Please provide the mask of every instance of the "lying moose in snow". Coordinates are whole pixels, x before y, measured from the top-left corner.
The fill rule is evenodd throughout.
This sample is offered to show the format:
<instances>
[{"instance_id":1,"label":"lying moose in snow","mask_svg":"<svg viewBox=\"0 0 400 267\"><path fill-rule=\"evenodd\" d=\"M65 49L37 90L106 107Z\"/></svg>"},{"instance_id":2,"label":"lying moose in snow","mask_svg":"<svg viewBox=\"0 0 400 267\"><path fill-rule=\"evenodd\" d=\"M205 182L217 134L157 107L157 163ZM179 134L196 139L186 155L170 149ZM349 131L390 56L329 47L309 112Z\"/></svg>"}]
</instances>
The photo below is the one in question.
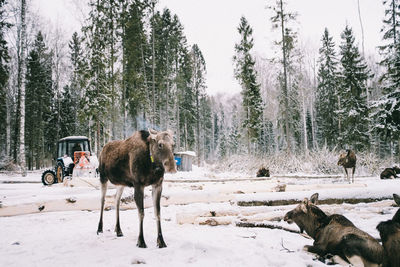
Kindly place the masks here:
<instances>
[{"instance_id":1,"label":"lying moose in snow","mask_svg":"<svg viewBox=\"0 0 400 267\"><path fill-rule=\"evenodd\" d=\"M377 266L383 262L384 251L382 246L371 236L365 232L359 229L350 221L345 217L339 214L327 215L315 205L318 198L318 194L314 194L311 198L311 201L306 198L294 209L290 211L284 216L284 220L290 223L295 222L299 227L301 231L305 230L308 235L314 239L313 246L304 246L306 251L318 254L319 256L324 257L330 254L339 256L343 260L356 266Z\"/></svg>"},{"instance_id":2,"label":"lying moose in snow","mask_svg":"<svg viewBox=\"0 0 400 267\"><path fill-rule=\"evenodd\" d=\"M124 140L113 141L106 144L101 152L99 160L99 167L101 187L101 210L97 233L103 232L103 212L106 192L107 190L107 181L117 185L116 200L116 223L115 230L118 236L124 236L120 228L119 213L120 200L125 186L134 187L134 197L138 211L139 219L139 234L137 246L143 248L147 247L144 240L143 231L144 205L143 206L144 186L152 185L152 194L158 230L157 244L159 248L166 247L162 234L160 219L160 202L164 172L176 172L176 166L173 154L173 136L169 131L159 132L153 130L136 132L130 137Z\"/></svg>"},{"instance_id":3,"label":"lying moose in snow","mask_svg":"<svg viewBox=\"0 0 400 267\"><path fill-rule=\"evenodd\" d=\"M342 153L339 155L339 159L337 164L340 166L343 166L344 169L349 183L354 183L354 176L356 165L356 156L354 151L347 149L345 153ZM352 169L352 181L350 181L350 176L349 178L348 170L346 170L350 168Z\"/></svg>"},{"instance_id":4,"label":"lying moose in snow","mask_svg":"<svg viewBox=\"0 0 400 267\"><path fill-rule=\"evenodd\" d=\"M398 178L397 174L400 174L400 168L396 166L392 167L394 168L388 168L384 169L380 175L380 178L383 179L387 179Z\"/></svg>"},{"instance_id":5,"label":"lying moose in snow","mask_svg":"<svg viewBox=\"0 0 400 267\"><path fill-rule=\"evenodd\" d=\"M386 221L378 223L377 229L380 233L381 238L385 252L384 267L400 267L400 207L391 220ZM400 196L396 194L392 194L397 205L400 206Z\"/></svg>"}]
</instances>

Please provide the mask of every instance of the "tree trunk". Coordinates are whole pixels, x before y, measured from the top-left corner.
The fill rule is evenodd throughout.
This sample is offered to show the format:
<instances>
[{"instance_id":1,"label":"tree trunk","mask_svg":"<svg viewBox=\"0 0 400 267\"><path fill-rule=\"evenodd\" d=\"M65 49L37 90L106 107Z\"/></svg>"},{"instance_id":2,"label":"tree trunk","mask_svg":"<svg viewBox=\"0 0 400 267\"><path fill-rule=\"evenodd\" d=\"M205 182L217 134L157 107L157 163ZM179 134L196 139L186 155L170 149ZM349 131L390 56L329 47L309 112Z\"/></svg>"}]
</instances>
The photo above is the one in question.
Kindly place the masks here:
<instances>
[{"instance_id":1,"label":"tree trunk","mask_svg":"<svg viewBox=\"0 0 400 267\"><path fill-rule=\"evenodd\" d=\"M201 163L200 143L200 116L199 99L199 89L197 89L196 92L196 111L197 123L196 127L197 137L197 159L198 167L200 167Z\"/></svg>"},{"instance_id":2,"label":"tree trunk","mask_svg":"<svg viewBox=\"0 0 400 267\"><path fill-rule=\"evenodd\" d=\"M122 69L123 74L122 83L122 103L123 123L123 131L122 135L123 139L126 139L127 131L127 106L126 95L127 91L126 84L126 61L125 48L123 48L122 61Z\"/></svg>"},{"instance_id":3,"label":"tree trunk","mask_svg":"<svg viewBox=\"0 0 400 267\"><path fill-rule=\"evenodd\" d=\"M400 137L398 140L398 152L397 150L398 156L398 162L400 162Z\"/></svg>"},{"instance_id":4,"label":"tree trunk","mask_svg":"<svg viewBox=\"0 0 400 267\"><path fill-rule=\"evenodd\" d=\"M188 149L188 145L187 147L188 142L188 138L187 125L187 119L185 116L184 134L185 132L185 145L184 147L186 152Z\"/></svg>"},{"instance_id":5,"label":"tree trunk","mask_svg":"<svg viewBox=\"0 0 400 267\"><path fill-rule=\"evenodd\" d=\"M25 178L26 174L25 143L25 80L26 66L25 62L26 44L26 23L25 19L26 13L26 0L21 0L21 72L20 79L21 77L20 90L20 124L19 157L18 156L20 166L22 171L22 174Z\"/></svg>"},{"instance_id":6,"label":"tree trunk","mask_svg":"<svg viewBox=\"0 0 400 267\"><path fill-rule=\"evenodd\" d=\"M97 119L96 124L96 152L97 157L101 156L100 155L100 139L101 141L100 136L100 123L99 119Z\"/></svg>"},{"instance_id":7,"label":"tree trunk","mask_svg":"<svg viewBox=\"0 0 400 267\"><path fill-rule=\"evenodd\" d=\"M318 144L315 133L316 132L315 128L316 128L314 117L314 92L316 92L317 85L316 80L317 75L316 74L316 68L315 59L314 57L313 64L313 70L314 74L313 81L313 91L310 102L310 111L311 119L312 137L312 141L313 141L312 145L312 149L318 149Z\"/></svg>"},{"instance_id":8,"label":"tree trunk","mask_svg":"<svg viewBox=\"0 0 400 267\"><path fill-rule=\"evenodd\" d=\"M111 32L111 48L110 46L111 52L111 56L110 54L111 59L110 63L111 65L111 86L112 90L111 103L112 107L111 110L112 112L111 117L112 115L111 122L111 133L110 138L113 140L117 139L116 138L116 123L115 125L116 118L116 114L115 93L115 89L114 60L115 49L114 38L115 33L114 24L114 20L113 7L110 8ZM114 5L113 1L111 4Z\"/></svg>"},{"instance_id":9,"label":"tree trunk","mask_svg":"<svg viewBox=\"0 0 400 267\"><path fill-rule=\"evenodd\" d=\"M338 125L339 137L341 137L341 115L339 112L338 117ZM337 95L338 103L338 110L341 110L341 100L339 94Z\"/></svg>"},{"instance_id":10,"label":"tree trunk","mask_svg":"<svg viewBox=\"0 0 400 267\"><path fill-rule=\"evenodd\" d=\"M284 1L280 0L280 11L281 23L282 45L283 60L284 82L284 86L283 90L284 98L285 111L284 109L285 125L286 138L287 146L287 153L290 154L291 152L290 136L289 123L288 111L289 107L288 98L287 74L286 50L287 50L286 46L284 29L285 31L284 22L284 17L283 2Z\"/></svg>"},{"instance_id":11,"label":"tree trunk","mask_svg":"<svg viewBox=\"0 0 400 267\"><path fill-rule=\"evenodd\" d=\"M176 127L176 138L177 142L176 146L179 150L181 149L181 145L180 134L181 133L180 128L180 117L179 106L179 102L180 101L176 100L176 116L177 120Z\"/></svg>"},{"instance_id":12,"label":"tree trunk","mask_svg":"<svg viewBox=\"0 0 400 267\"><path fill-rule=\"evenodd\" d=\"M302 94L302 108L303 118L304 142L304 149L305 155L308 155L308 141L307 130L306 113L305 96L304 88L303 87Z\"/></svg>"},{"instance_id":13,"label":"tree trunk","mask_svg":"<svg viewBox=\"0 0 400 267\"><path fill-rule=\"evenodd\" d=\"M7 93L6 100L6 140L6 156L11 156L11 105L9 97ZM10 88L8 85L8 90L10 90Z\"/></svg>"},{"instance_id":14,"label":"tree trunk","mask_svg":"<svg viewBox=\"0 0 400 267\"><path fill-rule=\"evenodd\" d=\"M156 123L155 116L156 118L156 113L155 94L155 39L154 20L154 12L155 4L153 1L152 6L152 13L153 17L152 24L152 32L153 30L152 39L152 113L153 111L152 117L153 121L152 122L154 126Z\"/></svg>"}]
</instances>

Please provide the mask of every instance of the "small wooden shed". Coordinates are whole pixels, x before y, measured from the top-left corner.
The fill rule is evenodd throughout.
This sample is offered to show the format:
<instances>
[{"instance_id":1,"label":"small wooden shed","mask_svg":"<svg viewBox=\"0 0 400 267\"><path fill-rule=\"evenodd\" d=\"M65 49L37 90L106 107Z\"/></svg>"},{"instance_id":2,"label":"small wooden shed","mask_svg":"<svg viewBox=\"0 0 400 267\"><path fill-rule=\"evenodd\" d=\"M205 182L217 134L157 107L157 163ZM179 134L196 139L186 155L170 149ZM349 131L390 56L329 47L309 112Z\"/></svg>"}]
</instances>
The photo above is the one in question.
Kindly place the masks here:
<instances>
[{"instance_id":1,"label":"small wooden shed","mask_svg":"<svg viewBox=\"0 0 400 267\"><path fill-rule=\"evenodd\" d=\"M185 151L183 152L176 152L174 153L176 164L177 162L177 167L178 171L192 171L192 164L193 160L196 156L196 153L193 151Z\"/></svg>"}]
</instances>

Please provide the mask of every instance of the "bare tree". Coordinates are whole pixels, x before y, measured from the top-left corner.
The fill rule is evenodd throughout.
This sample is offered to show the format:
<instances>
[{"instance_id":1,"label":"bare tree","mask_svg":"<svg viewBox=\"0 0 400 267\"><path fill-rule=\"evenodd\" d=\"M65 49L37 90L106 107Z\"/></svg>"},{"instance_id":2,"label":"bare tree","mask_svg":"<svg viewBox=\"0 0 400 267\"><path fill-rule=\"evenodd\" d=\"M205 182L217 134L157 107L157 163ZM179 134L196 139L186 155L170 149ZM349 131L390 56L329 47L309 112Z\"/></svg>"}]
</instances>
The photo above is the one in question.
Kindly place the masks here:
<instances>
[{"instance_id":1,"label":"bare tree","mask_svg":"<svg viewBox=\"0 0 400 267\"><path fill-rule=\"evenodd\" d=\"M20 57L18 71L19 69L18 82L18 90L19 92L18 101L20 109L19 121L20 125L19 138L19 152L18 161L21 167L23 176L26 176L26 170L25 147L25 85L26 63L25 64L26 56L26 23L25 19L26 15L26 0L21 0L21 23L20 46Z\"/></svg>"},{"instance_id":2,"label":"bare tree","mask_svg":"<svg viewBox=\"0 0 400 267\"><path fill-rule=\"evenodd\" d=\"M275 44L280 45L282 50L282 56L283 78L283 88L284 114L285 131L287 147L287 152L290 153L291 151L290 131L289 126L289 116L288 112L289 108L288 83L288 55L290 46L292 40L289 34L290 30L287 25L291 20L295 20L297 15L296 13L291 13L286 11L285 8L286 3L282 0L277 0L275 6L268 7L274 11L274 13L271 19L274 29L280 29L281 35L281 40Z\"/></svg>"}]
</instances>

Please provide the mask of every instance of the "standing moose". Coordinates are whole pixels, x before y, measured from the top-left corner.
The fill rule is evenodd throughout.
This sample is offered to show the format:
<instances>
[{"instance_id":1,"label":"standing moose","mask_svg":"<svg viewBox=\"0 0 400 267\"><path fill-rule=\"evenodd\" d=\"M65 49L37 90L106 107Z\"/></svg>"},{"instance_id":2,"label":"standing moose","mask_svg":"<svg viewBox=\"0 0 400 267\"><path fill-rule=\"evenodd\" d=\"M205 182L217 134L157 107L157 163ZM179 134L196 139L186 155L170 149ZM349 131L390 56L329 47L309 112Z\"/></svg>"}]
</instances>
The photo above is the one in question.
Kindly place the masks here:
<instances>
[{"instance_id":1,"label":"standing moose","mask_svg":"<svg viewBox=\"0 0 400 267\"><path fill-rule=\"evenodd\" d=\"M354 151L347 149L345 153L341 153L339 156L339 159L337 164L340 166L343 166L344 169L349 183L354 183L354 176L356 165L356 156ZM352 181L350 181L350 179L347 168L351 168L352 170Z\"/></svg>"},{"instance_id":2,"label":"standing moose","mask_svg":"<svg viewBox=\"0 0 400 267\"><path fill-rule=\"evenodd\" d=\"M124 140L111 141L105 145L100 155L99 162L99 168L101 187L101 210L97 233L103 233L103 214L105 199L107 188L107 181L109 181L117 186L116 199L116 222L115 231L118 236L124 236L120 228L119 213L120 200L125 186L134 187L134 197L138 211L139 219L139 234L137 246L143 248L147 247L144 240L143 231L144 205L143 201L144 195L144 187L152 184L152 195L157 224L158 237L157 238L157 245L159 248L166 247L162 234L160 218L160 203L162 188L162 184L165 171L175 173L176 171L176 166L173 154L173 137L170 131L159 132L152 130L146 131L142 130L134 133L132 136Z\"/></svg>"}]
</instances>

